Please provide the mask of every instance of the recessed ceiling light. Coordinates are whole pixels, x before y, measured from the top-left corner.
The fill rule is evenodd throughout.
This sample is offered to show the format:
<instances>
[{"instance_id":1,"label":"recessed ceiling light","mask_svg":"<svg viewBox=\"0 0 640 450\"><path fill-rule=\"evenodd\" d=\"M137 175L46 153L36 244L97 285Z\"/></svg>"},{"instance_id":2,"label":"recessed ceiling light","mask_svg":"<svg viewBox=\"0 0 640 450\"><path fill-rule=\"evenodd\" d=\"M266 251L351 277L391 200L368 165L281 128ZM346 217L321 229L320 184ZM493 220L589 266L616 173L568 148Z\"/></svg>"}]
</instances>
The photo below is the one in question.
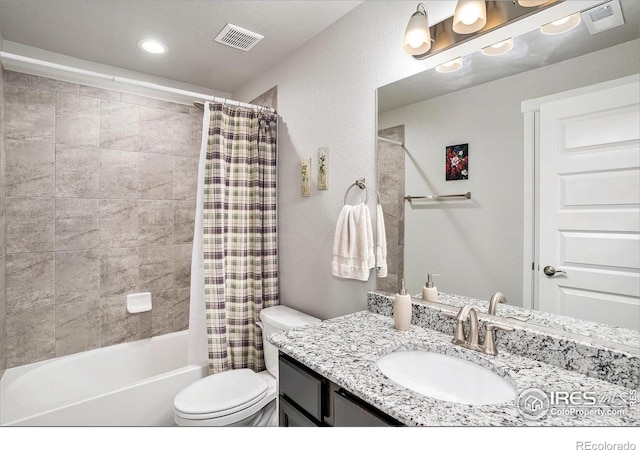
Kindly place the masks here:
<instances>
[{"instance_id":1,"label":"recessed ceiling light","mask_svg":"<svg viewBox=\"0 0 640 450\"><path fill-rule=\"evenodd\" d=\"M138 42L138 47L150 53L157 54L161 54L167 52L168 48L163 43L156 40L150 39L143 39Z\"/></svg>"},{"instance_id":2,"label":"recessed ceiling light","mask_svg":"<svg viewBox=\"0 0 640 450\"><path fill-rule=\"evenodd\" d=\"M482 53L489 56L494 56L504 54L510 51L513 47L513 38L509 38L509 39L502 41L487 47L481 49Z\"/></svg>"},{"instance_id":3,"label":"recessed ceiling light","mask_svg":"<svg viewBox=\"0 0 640 450\"><path fill-rule=\"evenodd\" d=\"M461 56L458 58L454 59L445 63L439 65L435 67L436 71L443 73L447 73L454 72L462 68L463 65Z\"/></svg>"},{"instance_id":4,"label":"recessed ceiling light","mask_svg":"<svg viewBox=\"0 0 640 450\"><path fill-rule=\"evenodd\" d=\"M562 18L542 26L540 29L542 33L550 35L560 34L571 30L575 28L581 21L580 12L579 12L563 18Z\"/></svg>"}]
</instances>

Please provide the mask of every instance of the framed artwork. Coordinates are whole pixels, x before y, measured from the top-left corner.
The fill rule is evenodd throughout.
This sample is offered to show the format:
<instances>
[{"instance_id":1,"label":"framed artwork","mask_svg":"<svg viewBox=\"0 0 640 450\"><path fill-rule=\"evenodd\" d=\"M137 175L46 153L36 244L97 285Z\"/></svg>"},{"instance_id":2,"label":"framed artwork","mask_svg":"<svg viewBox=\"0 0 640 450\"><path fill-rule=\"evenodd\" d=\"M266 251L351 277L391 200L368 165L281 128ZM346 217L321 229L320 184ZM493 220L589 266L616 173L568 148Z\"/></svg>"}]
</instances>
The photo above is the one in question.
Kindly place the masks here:
<instances>
[{"instance_id":1,"label":"framed artwork","mask_svg":"<svg viewBox=\"0 0 640 450\"><path fill-rule=\"evenodd\" d=\"M446 166L445 168L447 181L454 180L464 180L468 179L469 172L468 163L468 143L463 144L446 146Z\"/></svg>"},{"instance_id":2,"label":"framed artwork","mask_svg":"<svg viewBox=\"0 0 640 450\"><path fill-rule=\"evenodd\" d=\"M318 171L317 190L328 190L328 171L329 151L329 147L318 148Z\"/></svg>"},{"instance_id":3,"label":"framed artwork","mask_svg":"<svg viewBox=\"0 0 640 450\"><path fill-rule=\"evenodd\" d=\"M301 159L301 175L302 179L301 190L301 195L304 197L311 197L311 158Z\"/></svg>"}]
</instances>

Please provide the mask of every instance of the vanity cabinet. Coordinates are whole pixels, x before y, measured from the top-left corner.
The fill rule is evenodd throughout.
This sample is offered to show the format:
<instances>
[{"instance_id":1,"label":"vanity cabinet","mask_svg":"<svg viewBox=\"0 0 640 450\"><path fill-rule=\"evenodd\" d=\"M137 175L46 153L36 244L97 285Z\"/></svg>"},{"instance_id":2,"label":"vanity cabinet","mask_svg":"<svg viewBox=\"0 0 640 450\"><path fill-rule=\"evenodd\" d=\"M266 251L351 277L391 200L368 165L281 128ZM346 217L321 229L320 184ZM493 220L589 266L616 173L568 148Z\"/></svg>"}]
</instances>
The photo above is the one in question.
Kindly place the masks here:
<instances>
[{"instance_id":1,"label":"vanity cabinet","mask_svg":"<svg viewBox=\"0 0 640 450\"><path fill-rule=\"evenodd\" d=\"M328 380L287 355L280 353L279 360L279 421L281 427L319 427L323 426L342 427L358 427L403 426L398 421L368 404L338 385Z\"/></svg>"}]
</instances>

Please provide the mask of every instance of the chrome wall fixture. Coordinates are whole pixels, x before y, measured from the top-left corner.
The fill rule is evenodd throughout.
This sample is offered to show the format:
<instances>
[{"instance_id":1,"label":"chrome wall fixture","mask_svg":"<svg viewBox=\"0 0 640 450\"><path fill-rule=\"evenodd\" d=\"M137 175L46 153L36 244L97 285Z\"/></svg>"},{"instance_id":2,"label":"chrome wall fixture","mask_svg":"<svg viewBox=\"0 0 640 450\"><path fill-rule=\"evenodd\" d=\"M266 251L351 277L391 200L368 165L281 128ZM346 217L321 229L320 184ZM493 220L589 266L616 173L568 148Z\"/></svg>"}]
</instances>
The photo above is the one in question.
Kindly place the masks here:
<instances>
[{"instance_id":1,"label":"chrome wall fixture","mask_svg":"<svg viewBox=\"0 0 640 450\"><path fill-rule=\"evenodd\" d=\"M459 0L456 7L454 16L429 27L427 10L423 3L419 3L416 12L412 15L405 32L403 47L405 52L417 59L422 59L462 43L500 27L541 11L565 0L529 0L495 1L471 0ZM496 55L504 53L512 47L513 42L497 43L493 49L487 49L486 55Z\"/></svg>"}]
</instances>

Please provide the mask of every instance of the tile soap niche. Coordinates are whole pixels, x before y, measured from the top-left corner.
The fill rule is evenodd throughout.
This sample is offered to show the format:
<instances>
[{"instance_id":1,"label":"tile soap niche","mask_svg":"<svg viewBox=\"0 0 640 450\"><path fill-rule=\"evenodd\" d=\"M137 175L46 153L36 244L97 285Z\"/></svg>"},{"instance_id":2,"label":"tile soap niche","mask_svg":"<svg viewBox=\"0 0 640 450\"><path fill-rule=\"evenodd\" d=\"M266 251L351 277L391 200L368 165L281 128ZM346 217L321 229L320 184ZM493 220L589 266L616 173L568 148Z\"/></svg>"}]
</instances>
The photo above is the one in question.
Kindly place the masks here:
<instances>
[{"instance_id":1,"label":"tile soap niche","mask_svg":"<svg viewBox=\"0 0 640 450\"><path fill-rule=\"evenodd\" d=\"M146 312L152 310L152 297L150 292L145 292L141 293L127 294L127 311L132 314Z\"/></svg>"}]
</instances>

